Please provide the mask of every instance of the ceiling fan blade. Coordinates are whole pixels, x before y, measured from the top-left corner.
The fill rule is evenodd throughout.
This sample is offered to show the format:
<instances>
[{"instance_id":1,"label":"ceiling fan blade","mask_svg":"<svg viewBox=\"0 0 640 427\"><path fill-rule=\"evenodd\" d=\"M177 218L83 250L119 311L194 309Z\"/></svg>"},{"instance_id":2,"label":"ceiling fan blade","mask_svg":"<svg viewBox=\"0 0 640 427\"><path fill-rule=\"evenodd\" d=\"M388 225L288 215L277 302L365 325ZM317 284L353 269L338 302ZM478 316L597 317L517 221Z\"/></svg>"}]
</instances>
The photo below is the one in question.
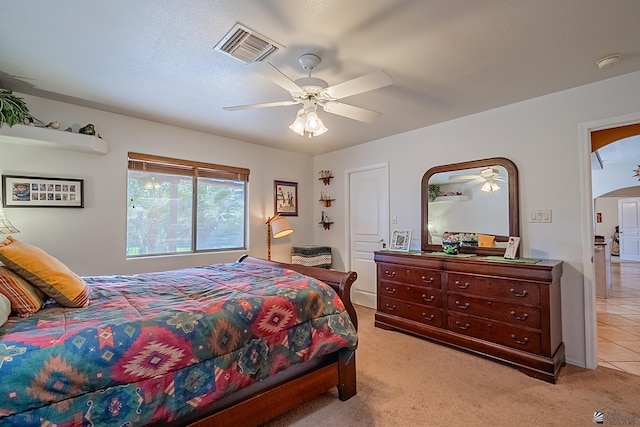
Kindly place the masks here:
<instances>
[{"instance_id":1,"label":"ceiling fan blade","mask_svg":"<svg viewBox=\"0 0 640 427\"><path fill-rule=\"evenodd\" d=\"M475 180L479 178L482 178L478 175L451 175L450 177L449 175L449 180Z\"/></svg>"},{"instance_id":2,"label":"ceiling fan blade","mask_svg":"<svg viewBox=\"0 0 640 427\"><path fill-rule=\"evenodd\" d=\"M322 104L324 111L356 120L368 123L374 123L381 115L381 113L346 104L333 101L329 101Z\"/></svg>"},{"instance_id":3,"label":"ceiling fan blade","mask_svg":"<svg viewBox=\"0 0 640 427\"><path fill-rule=\"evenodd\" d=\"M485 179L481 177L478 177L474 179L465 183L466 185L471 186L486 182L485 181Z\"/></svg>"},{"instance_id":4,"label":"ceiling fan blade","mask_svg":"<svg viewBox=\"0 0 640 427\"><path fill-rule=\"evenodd\" d=\"M283 101L267 103L252 104L235 106L223 107L224 110L231 111L259 108L264 108L281 106L285 106L294 105L300 103L300 101L289 100L291 101Z\"/></svg>"},{"instance_id":5,"label":"ceiling fan blade","mask_svg":"<svg viewBox=\"0 0 640 427\"><path fill-rule=\"evenodd\" d=\"M257 69L260 74L267 78L271 80L275 83L291 93L304 93L304 90L288 77L274 66L270 63L261 63Z\"/></svg>"},{"instance_id":6,"label":"ceiling fan blade","mask_svg":"<svg viewBox=\"0 0 640 427\"><path fill-rule=\"evenodd\" d=\"M392 78L386 73L382 71L378 71L325 88L321 93L331 99L339 99L365 92L373 90L393 84Z\"/></svg>"}]
</instances>

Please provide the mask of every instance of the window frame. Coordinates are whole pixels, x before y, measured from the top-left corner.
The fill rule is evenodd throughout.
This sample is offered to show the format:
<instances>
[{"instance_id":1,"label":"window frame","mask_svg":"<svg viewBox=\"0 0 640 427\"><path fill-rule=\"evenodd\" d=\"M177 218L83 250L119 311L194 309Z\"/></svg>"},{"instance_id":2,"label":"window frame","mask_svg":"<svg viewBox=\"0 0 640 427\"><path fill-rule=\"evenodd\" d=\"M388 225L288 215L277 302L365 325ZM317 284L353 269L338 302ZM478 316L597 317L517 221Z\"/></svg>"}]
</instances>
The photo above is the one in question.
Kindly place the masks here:
<instances>
[{"instance_id":1,"label":"window frame","mask_svg":"<svg viewBox=\"0 0 640 427\"><path fill-rule=\"evenodd\" d=\"M133 152L128 152L127 182L127 201L129 197L129 171L137 171L186 176L191 178L192 185L191 240L191 247L189 251L170 252L129 255L129 220L127 217L127 237L125 241L125 254L127 259L162 256L241 250L247 250L247 219L249 214L248 203L248 185L250 170L246 168L193 161ZM198 194L199 178L209 178L237 182L242 182L244 186L243 195L244 221L243 226L243 241L241 247L212 249L198 249L197 233L198 223Z\"/></svg>"}]
</instances>

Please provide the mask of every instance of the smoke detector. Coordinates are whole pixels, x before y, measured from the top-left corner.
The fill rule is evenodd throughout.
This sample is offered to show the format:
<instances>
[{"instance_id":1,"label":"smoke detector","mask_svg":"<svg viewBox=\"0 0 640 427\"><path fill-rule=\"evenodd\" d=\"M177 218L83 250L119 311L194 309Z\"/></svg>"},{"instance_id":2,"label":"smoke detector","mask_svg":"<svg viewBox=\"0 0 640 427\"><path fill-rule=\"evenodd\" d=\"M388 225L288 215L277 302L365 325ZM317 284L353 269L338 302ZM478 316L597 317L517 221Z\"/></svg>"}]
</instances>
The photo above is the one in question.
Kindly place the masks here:
<instances>
[{"instance_id":1,"label":"smoke detector","mask_svg":"<svg viewBox=\"0 0 640 427\"><path fill-rule=\"evenodd\" d=\"M596 60L596 65L601 69L606 69L611 67L619 63L622 58L623 57L619 54L613 54L602 58L597 61Z\"/></svg>"}]
</instances>

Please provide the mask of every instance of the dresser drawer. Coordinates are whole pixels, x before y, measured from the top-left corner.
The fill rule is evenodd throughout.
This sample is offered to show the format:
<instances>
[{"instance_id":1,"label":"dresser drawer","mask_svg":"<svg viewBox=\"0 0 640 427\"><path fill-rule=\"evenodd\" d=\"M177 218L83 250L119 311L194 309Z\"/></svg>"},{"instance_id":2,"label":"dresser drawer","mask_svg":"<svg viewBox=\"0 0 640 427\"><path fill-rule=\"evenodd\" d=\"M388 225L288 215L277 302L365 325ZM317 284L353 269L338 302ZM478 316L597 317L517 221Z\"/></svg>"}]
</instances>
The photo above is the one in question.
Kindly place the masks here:
<instances>
[{"instance_id":1,"label":"dresser drawer","mask_svg":"<svg viewBox=\"0 0 640 427\"><path fill-rule=\"evenodd\" d=\"M448 273L447 287L448 291L499 299L518 304L526 304L536 306L540 305L538 284L528 282L512 281L487 277L452 273Z\"/></svg>"},{"instance_id":2,"label":"dresser drawer","mask_svg":"<svg viewBox=\"0 0 640 427\"><path fill-rule=\"evenodd\" d=\"M411 267L393 264L379 263L377 271L378 273L378 280L392 280L409 284L422 285L441 289L441 272L437 270L433 270L421 268Z\"/></svg>"},{"instance_id":3,"label":"dresser drawer","mask_svg":"<svg viewBox=\"0 0 640 427\"><path fill-rule=\"evenodd\" d=\"M388 281L379 281L378 288L378 292L380 296L403 300L409 302L438 308L442 306L441 299L441 293L440 289L418 286L407 285Z\"/></svg>"},{"instance_id":4,"label":"dresser drawer","mask_svg":"<svg viewBox=\"0 0 640 427\"><path fill-rule=\"evenodd\" d=\"M477 338L536 354L541 354L541 334L538 332L518 327L503 323L461 314L453 312L449 312L448 317L448 325L450 330Z\"/></svg>"},{"instance_id":5,"label":"dresser drawer","mask_svg":"<svg viewBox=\"0 0 640 427\"><path fill-rule=\"evenodd\" d=\"M541 327L540 318L540 308L514 304L504 302L470 297L466 295L454 293L450 293L447 298L449 312L453 311L465 314L477 316L486 318L516 324L514 325L538 329Z\"/></svg>"},{"instance_id":6,"label":"dresser drawer","mask_svg":"<svg viewBox=\"0 0 640 427\"><path fill-rule=\"evenodd\" d=\"M411 303L405 301L397 300L390 298L379 297L379 304L378 311L404 318L410 319L419 322L437 327L442 327L442 315L440 309Z\"/></svg>"}]
</instances>

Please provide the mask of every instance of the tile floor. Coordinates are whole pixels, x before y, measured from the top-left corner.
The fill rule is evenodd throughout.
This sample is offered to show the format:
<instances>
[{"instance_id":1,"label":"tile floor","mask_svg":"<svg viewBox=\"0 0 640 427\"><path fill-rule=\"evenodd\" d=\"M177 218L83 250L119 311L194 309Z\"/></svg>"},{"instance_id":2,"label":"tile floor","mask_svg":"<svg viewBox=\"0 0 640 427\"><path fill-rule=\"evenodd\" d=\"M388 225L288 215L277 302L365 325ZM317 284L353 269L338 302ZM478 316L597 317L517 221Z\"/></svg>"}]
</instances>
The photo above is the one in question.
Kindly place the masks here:
<instances>
[{"instance_id":1,"label":"tile floor","mask_svg":"<svg viewBox=\"0 0 640 427\"><path fill-rule=\"evenodd\" d=\"M640 376L640 262L620 262L616 257L612 257L612 291L609 298L596 298L598 349L598 364L610 368L624 371Z\"/></svg>"}]
</instances>

